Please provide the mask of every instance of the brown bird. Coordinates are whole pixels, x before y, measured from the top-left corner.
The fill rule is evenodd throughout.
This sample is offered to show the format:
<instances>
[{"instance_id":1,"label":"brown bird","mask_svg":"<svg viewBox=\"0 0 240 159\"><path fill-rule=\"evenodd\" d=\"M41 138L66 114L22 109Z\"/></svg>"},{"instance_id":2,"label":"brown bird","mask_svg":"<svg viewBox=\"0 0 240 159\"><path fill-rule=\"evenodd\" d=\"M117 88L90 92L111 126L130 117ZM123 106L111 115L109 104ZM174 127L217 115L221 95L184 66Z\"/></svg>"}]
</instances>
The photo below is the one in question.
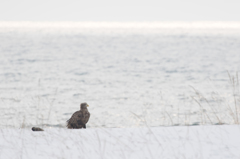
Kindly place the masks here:
<instances>
[{"instance_id":1,"label":"brown bird","mask_svg":"<svg viewBox=\"0 0 240 159\"><path fill-rule=\"evenodd\" d=\"M68 121L67 119L67 128L72 129L76 129L85 128L86 130L86 124L88 121L90 117L90 112L89 114L87 107L90 106L86 103L81 103L80 107L80 111L76 111L71 117ZM44 131L44 130L38 127L32 127L32 131Z\"/></svg>"},{"instance_id":2,"label":"brown bird","mask_svg":"<svg viewBox=\"0 0 240 159\"><path fill-rule=\"evenodd\" d=\"M90 113L88 111L87 107L88 107L90 106L86 103L81 103L80 106L80 111L76 111L71 117L68 121L67 119L67 128L72 129L78 129L85 128L86 130L86 124L88 121L90 117Z\"/></svg>"}]
</instances>

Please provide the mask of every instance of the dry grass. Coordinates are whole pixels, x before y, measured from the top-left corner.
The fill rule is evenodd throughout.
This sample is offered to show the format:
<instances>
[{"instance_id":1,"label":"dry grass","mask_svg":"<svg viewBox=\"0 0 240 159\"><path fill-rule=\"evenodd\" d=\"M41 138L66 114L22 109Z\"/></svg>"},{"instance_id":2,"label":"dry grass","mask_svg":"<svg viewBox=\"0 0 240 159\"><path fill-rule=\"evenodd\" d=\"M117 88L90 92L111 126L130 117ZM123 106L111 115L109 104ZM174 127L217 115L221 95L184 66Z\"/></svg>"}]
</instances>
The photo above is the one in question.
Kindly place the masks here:
<instances>
[{"instance_id":1,"label":"dry grass","mask_svg":"<svg viewBox=\"0 0 240 159\"><path fill-rule=\"evenodd\" d=\"M239 80L238 73L231 75L228 71L229 81L229 88L231 89L231 93L226 96L225 95L221 96L221 93L216 93L219 97L206 96L194 87L190 86L194 93L194 95L190 96L188 101L192 101L193 108L185 109L183 104L171 106L169 103L164 101L164 97L160 93L160 99L164 102L159 106L154 106L150 103L144 104L140 112L134 112L131 123L127 126L138 127L145 127L147 121L150 126L172 126L187 125L185 126L194 125L205 125L240 124L240 97ZM54 120L50 117L55 114L54 107L57 97L58 90L57 87L54 91L52 98L41 97L39 91L35 98L33 98L34 103L33 103L36 107L28 110L23 113L19 113L20 120L18 124L20 128L28 128L28 130L30 126L38 126L44 128L52 126L56 126L53 124L48 124ZM35 118L37 124L31 125L30 120L28 113L33 113L28 111L33 109L37 109L34 111L38 113ZM219 99L226 99L231 100L231 102L223 100L219 103ZM157 121L155 125L152 125L152 120ZM40 87L40 79L38 82L38 87ZM16 120L12 119L8 122L13 122ZM65 126L59 125L55 127L63 127ZM152 114L156 109L157 113ZM18 113L17 109L14 113ZM131 120L131 116L127 119ZM4 124L8 126L8 123ZM123 124L121 123L115 123L118 124ZM159 120L154 120L157 118ZM193 115L191 114L196 113Z\"/></svg>"},{"instance_id":2,"label":"dry grass","mask_svg":"<svg viewBox=\"0 0 240 159\"><path fill-rule=\"evenodd\" d=\"M196 125L218 125L229 124L227 125L236 124L240 124L240 97L239 80L238 73L231 75L228 71L229 81L229 85L225 84L231 90L227 89L226 93L222 94L215 90L214 90L206 96L194 87L190 86L194 94L190 96L190 100L187 100L193 102L192 109L190 106L189 110L184 109L184 105L181 105L182 109L178 106L170 106L170 104L165 101L161 93L160 96L161 101L163 101L161 105L159 105L157 110L159 115L160 116L156 116L159 120L159 126L176 126L183 125L187 126ZM151 126L151 119L156 117L147 111L152 108L145 106L142 108L142 112L131 112L134 118L135 116L135 125L140 127L145 126L147 121ZM197 116L199 117L197 120Z\"/></svg>"},{"instance_id":3,"label":"dry grass","mask_svg":"<svg viewBox=\"0 0 240 159\"><path fill-rule=\"evenodd\" d=\"M230 78L230 83L232 87L232 93L234 100L234 104L235 114L232 109L228 104L229 111L231 115L234 120L235 125L236 124L239 124L239 111L240 107L239 109L240 103L239 105L240 100L239 85L239 81L238 74L237 72L235 76L231 76L229 72L228 71L229 80Z\"/></svg>"},{"instance_id":4,"label":"dry grass","mask_svg":"<svg viewBox=\"0 0 240 159\"><path fill-rule=\"evenodd\" d=\"M239 82L238 73L235 74L237 75L230 75L229 71L228 73L229 79L229 83L231 87L232 91L231 97L233 98L232 100L234 101L233 104L225 103L223 105L227 111L226 113L229 114L233 121L233 124L239 124L239 119L240 101ZM205 111L203 110L210 109L213 113L213 115L218 122L217 124L221 125L225 123L232 124L230 123L229 123L219 116L218 108L215 107L210 104L209 99L208 99L199 91L192 86L190 86L194 91L196 96L194 98L192 95L192 98L199 106L202 117L202 122L201 120L202 125L205 121L203 120L206 119L212 124L213 124L212 120L210 116L207 111ZM216 100L216 99L212 97L211 100ZM207 103L203 105L203 102ZM217 103L218 103L218 101L214 101ZM219 105L222 105L220 102ZM205 107L208 106L208 108ZM218 97L221 98L223 97Z\"/></svg>"}]
</instances>

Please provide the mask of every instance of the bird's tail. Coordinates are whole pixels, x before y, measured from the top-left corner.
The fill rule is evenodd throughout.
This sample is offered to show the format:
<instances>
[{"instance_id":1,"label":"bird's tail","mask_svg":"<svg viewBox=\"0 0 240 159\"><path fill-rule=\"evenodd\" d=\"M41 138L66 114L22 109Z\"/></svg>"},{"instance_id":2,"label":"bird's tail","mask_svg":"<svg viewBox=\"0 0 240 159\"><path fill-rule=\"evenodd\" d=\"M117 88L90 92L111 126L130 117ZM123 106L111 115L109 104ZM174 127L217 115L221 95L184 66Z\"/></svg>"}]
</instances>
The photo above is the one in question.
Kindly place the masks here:
<instances>
[{"instance_id":1,"label":"bird's tail","mask_svg":"<svg viewBox=\"0 0 240 159\"><path fill-rule=\"evenodd\" d=\"M32 131L44 131L42 128L36 127L32 127Z\"/></svg>"}]
</instances>

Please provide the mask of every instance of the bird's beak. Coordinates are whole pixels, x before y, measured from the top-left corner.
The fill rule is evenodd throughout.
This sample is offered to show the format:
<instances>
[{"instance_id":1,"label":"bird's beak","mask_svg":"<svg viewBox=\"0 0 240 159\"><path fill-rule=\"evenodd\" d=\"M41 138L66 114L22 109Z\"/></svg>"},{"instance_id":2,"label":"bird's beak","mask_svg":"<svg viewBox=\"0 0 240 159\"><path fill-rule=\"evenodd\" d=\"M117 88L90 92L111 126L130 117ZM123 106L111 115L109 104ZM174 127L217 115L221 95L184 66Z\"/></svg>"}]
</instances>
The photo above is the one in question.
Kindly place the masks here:
<instances>
[{"instance_id":1,"label":"bird's beak","mask_svg":"<svg viewBox=\"0 0 240 159\"><path fill-rule=\"evenodd\" d=\"M89 107L89 105L86 106Z\"/></svg>"}]
</instances>

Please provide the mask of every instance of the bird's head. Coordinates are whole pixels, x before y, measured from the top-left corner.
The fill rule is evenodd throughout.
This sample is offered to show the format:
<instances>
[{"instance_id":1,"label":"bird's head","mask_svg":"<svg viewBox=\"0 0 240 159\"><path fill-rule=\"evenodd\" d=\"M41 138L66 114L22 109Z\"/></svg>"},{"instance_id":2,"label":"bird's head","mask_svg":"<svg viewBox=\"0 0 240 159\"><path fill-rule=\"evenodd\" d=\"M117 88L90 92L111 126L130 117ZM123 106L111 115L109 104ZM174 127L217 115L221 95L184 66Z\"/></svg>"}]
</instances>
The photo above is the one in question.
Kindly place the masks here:
<instances>
[{"instance_id":1,"label":"bird's head","mask_svg":"<svg viewBox=\"0 0 240 159\"><path fill-rule=\"evenodd\" d=\"M86 108L90 106L86 103L81 103L80 106L81 111L83 109L88 109Z\"/></svg>"}]
</instances>

